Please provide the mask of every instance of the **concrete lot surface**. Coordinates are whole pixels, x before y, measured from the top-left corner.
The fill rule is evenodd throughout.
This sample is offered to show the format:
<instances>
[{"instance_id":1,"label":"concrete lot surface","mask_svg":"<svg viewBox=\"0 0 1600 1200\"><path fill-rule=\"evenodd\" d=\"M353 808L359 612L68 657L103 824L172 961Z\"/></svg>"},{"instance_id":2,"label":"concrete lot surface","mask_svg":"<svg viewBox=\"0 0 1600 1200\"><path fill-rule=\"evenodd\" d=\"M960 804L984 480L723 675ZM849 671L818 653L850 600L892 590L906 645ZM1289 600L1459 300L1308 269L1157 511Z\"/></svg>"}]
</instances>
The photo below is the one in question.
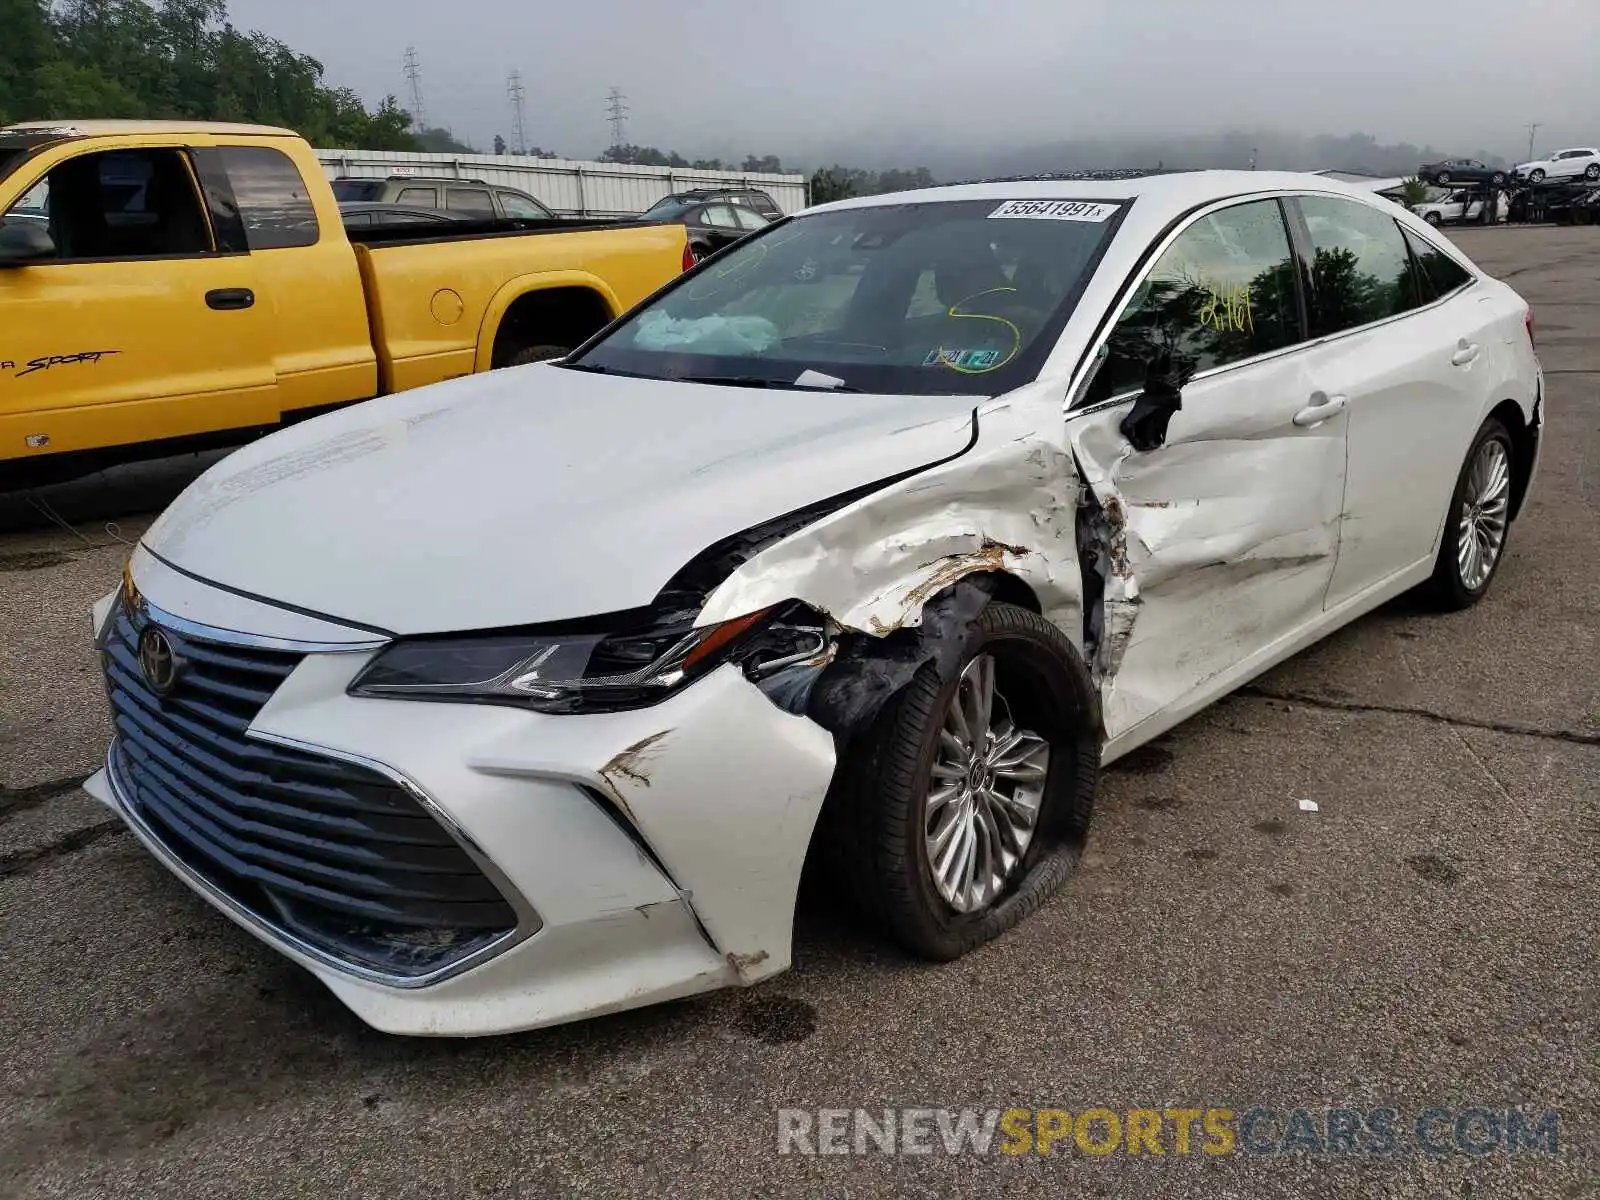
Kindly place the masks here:
<instances>
[{"instance_id":1,"label":"concrete lot surface","mask_svg":"<svg viewBox=\"0 0 1600 1200\"><path fill-rule=\"evenodd\" d=\"M160 463L40 494L69 530L14 496L0 508L0 1197L160 1196L775 1195L1386 1197L1595 1196L1600 1175L1600 583L1600 228L1462 231L1460 244L1533 301L1550 393L1542 474L1490 598L1469 613L1439 618L1401 600L1274 671L1108 772L1084 868L1033 920L1000 941L950 966L914 964L814 907L802 917L794 972L758 988L523 1036L459 1043L398 1040L367 1031L313 981L191 896L75 787L102 760L108 728L86 633L90 603L115 585L129 542L198 469L193 459ZM778 1155L779 1108L1000 1108L1398 1108L1403 1122L1431 1107L1560 1111L1558 1152L1428 1155L1200 1154L1085 1155L1064 1140L1050 1156Z\"/></svg>"}]
</instances>

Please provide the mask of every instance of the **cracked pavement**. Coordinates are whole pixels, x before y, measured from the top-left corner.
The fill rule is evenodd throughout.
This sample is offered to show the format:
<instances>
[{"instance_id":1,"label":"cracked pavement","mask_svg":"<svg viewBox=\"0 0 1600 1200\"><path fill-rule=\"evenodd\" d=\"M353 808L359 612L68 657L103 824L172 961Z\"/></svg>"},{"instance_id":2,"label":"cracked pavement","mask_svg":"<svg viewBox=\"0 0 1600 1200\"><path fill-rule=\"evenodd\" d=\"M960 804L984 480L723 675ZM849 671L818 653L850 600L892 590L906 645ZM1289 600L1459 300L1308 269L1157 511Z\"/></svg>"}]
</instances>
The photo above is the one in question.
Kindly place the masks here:
<instances>
[{"instance_id":1,"label":"cracked pavement","mask_svg":"<svg viewBox=\"0 0 1600 1200\"><path fill-rule=\"evenodd\" d=\"M75 784L102 757L107 727L86 634L89 604L116 583L126 545L197 470L193 460L159 462L43 494L70 532L15 497L0 506L0 954L0 1196L868 1195L872 1194L1313 1197L1592 1197L1600 1168L1600 943L1600 588L1600 229L1463 230L1458 241L1532 300L1551 394L1542 474L1490 598L1467 614L1432 616L1403 599L1334 635L1115 766L1107 775L1082 869L1036 916L1002 940L952 965L915 964L808 903L800 921L794 972L756 988L521 1036L458 1043L397 1040L366 1030L314 982L211 911L150 860ZM775 1134L778 1107L1253 1106L1524 1106L1563 1114L1558 1155L1370 1159L1305 1156L779 1157Z\"/></svg>"}]
</instances>

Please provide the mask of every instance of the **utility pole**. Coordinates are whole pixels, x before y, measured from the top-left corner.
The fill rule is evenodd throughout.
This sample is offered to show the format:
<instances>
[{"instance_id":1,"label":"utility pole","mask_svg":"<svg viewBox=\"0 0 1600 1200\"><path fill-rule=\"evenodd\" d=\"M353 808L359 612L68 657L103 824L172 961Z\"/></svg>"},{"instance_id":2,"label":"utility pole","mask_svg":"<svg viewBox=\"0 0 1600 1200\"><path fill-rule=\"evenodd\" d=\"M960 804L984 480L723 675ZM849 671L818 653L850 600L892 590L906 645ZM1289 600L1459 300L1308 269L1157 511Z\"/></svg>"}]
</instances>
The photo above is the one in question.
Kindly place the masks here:
<instances>
[{"instance_id":1,"label":"utility pole","mask_svg":"<svg viewBox=\"0 0 1600 1200\"><path fill-rule=\"evenodd\" d=\"M1534 154L1535 134L1540 125L1539 123L1531 123L1526 126L1528 133L1528 157L1526 161L1532 161Z\"/></svg>"},{"instance_id":2,"label":"utility pole","mask_svg":"<svg viewBox=\"0 0 1600 1200\"><path fill-rule=\"evenodd\" d=\"M613 148L619 148L626 144L626 117L629 109L625 102L626 98L618 87L612 86L609 91L607 99L607 119L612 129L611 143Z\"/></svg>"},{"instance_id":3,"label":"utility pole","mask_svg":"<svg viewBox=\"0 0 1600 1200\"><path fill-rule=\"evenodd\" d=\"M406 51L404 73L409 85L410 105L413 129L419 132L427 128L421 81L421 68L418 53L415 47L408 47Z\"/></svg>"},{"instance_id":4,"label":"utility pole","mask_svg":"<svg viewBox=\"0 0 1600 1200\"><path fill-rule=\"evenodd\" d=\"M513 69L508 78L507 94L512 106L514 139L513 144L513 153L524 156L527 152L525 130L525 89L521 80L520 71Z\"/></svg>"}]
</instances>

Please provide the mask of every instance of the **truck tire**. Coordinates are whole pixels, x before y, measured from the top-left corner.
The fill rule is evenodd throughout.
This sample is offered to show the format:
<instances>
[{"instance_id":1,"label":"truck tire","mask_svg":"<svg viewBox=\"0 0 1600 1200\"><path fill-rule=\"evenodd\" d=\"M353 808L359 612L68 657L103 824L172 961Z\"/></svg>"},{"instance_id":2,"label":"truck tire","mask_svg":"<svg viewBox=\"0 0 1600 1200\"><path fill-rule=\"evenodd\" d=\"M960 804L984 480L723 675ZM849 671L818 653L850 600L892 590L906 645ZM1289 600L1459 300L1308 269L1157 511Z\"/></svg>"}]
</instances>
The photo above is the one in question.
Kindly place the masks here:
<instances>
[{"instance_id":1,"label":"truck tire","mask_svg":"<svg viewBox=\"0 0 1600 1200\"><path fill-rule=\"evenodd\" d=\"M513 367L564 357L571 352L571 348L546 344L525 347L515 352L507 360L504 366Z\"/></svg>"}]
</instances>

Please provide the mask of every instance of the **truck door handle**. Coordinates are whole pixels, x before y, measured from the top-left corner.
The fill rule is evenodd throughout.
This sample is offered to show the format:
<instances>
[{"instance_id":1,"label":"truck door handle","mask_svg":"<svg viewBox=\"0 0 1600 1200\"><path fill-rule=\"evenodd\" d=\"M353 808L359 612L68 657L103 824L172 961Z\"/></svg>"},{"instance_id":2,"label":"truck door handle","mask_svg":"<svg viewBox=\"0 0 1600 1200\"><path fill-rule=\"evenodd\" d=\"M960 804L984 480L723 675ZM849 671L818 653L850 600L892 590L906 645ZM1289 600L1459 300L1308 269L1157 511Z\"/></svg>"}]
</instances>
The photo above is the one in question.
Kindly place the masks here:
<instances>
[{"instance_id":1,"label":"truck door handle","mask_svg":"<svg viewBox=\"0 0 1600 1200\"><path fill-rule=\"evenodd\" d=\"M1330 395L1320 392L1312 394L1310 404L1296 413L1292 419L1294 425L1305 428L1316 427L1344 410L1349 402L1345 395Z\"/></svg>"},{"instance_id":2,"label":"truck door handle","mask_svg":"<svg viewBox=\"0 0 1600 1200\"><path fill-rule=\"evenodd\" d=\"M1460 366L1468 365L1479 355L1480 347L1477 343L1470 343L1464 338L1459 341L1457 349L1453 355L1451 361L1453 365Z\"/></svg>"},{"instance_id":3,"label":"truck door handle","mask_svg":"<svg viewBox=\"0 0 1600 1200\"><path fill-rule=\"evenodd\" d=\"M239 310L251 308L256 300L252 290L245 288L229 288L207 291L205 298L209 308L220 311Z\"/></svg>"}]
</instances>

